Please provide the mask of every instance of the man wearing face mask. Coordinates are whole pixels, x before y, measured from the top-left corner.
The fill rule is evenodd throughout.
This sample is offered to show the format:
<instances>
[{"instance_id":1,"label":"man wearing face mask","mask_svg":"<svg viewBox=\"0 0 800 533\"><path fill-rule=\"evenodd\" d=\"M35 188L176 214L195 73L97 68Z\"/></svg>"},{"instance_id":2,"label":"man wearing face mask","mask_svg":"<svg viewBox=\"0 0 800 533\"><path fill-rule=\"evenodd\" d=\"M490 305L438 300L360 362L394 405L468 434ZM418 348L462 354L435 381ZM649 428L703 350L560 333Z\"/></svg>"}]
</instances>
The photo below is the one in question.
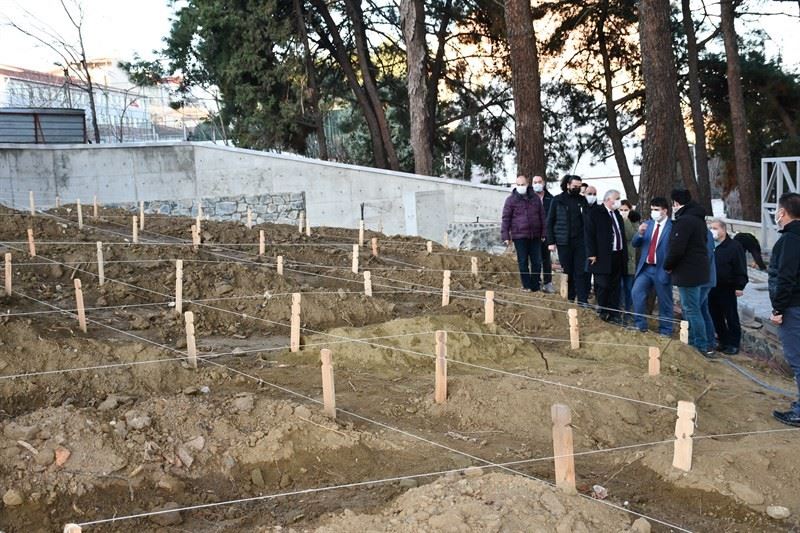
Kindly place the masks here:
<instances>
[{"instance_id":1,"label":"man wearing face mask","mask_svg":"<svg viewBox=\"0 0 800 533\"><path fill-rule=\"evenodd\" d=\"M782 345L785 359L794 373L795 380L800 392L800 193L785 193L780 197L774 219L782 235L773 247L768 270L768 285L770 298L773 309L771 321L778 326L778 332ZM779 421L788 425L800 427L800 393L797 401L793 402L788 411L776 411L772 414Z\"/></svg>"},{"instance_id":2,"label":"man wearing face mask","mask_svg":"<svg viewBox=\"0 0 800 533\"><path fill-rule=\"evenodd\" d=\"M542 243L546 235L544 206L524 176L518 176L515 188L505 202L502 216L501 235L507 246L513 241L516 252L523 290L536 291L540 290L541 257Z\"/></svg>"},{"instance_id":3,"label":"man wearing face mask","mask_svg":"<svg viewBox=\"0 0 800 533\"><path fill-rule=\"evenodd\" d=\"M585 196L587 203L590 208L597 205L597 190L594 186L588 185L585 190Z\"/></svg>"},{"instance_id":4,"label":"man wearing face mask","mask_svg":"<svg viewBox=\"0 0 800 533\"><path fill-rule=\"evenodd\" d=\"M541 248L542 262L542 291L546 293L551 294L555 292L552 282L552 265L551 254L545 238L542 242ZM546 188L544 177L536 175L532 181L532 187L535 194L541 201L543 206L545 217L549 211L553 197Z\"/></svg>"},{"instance_id":5,"label":"man wearing face mask","mask_svg":"<svg viewBox=\"0 0 800 533\"><path fill-rule=\"evenodd\" d=\"M605 321L622 325L622 321L619 313L621 278L626 271L627 259L627 245L624 228L624 222L618 211L621 205L620 194L617 190L610 190L605 193L602 205L590 209L586 217L585 230L585 237L588 261L588 270L594 275L599 317Z\"/></svg>"},{"instance_id":6,"label":"man wearing face mask","mask_svg":"<svg viewBox=\"0 0 800 533\"><path fill-rule=\"evenodd\" d=\"M671 274L673 284L678 287L684 320L689 321L689 344L696 348L704 357L713 358L715 353L709 349L710 344L706 334L706 325L702 310L702 286L710 280L710 259L707 246L708 232L705 222L705 210L698 204L692 200L689 191L682 189L674 189L671 195L675 216L669 242L669 252L664 265L665 270Z\"/></svg>"},{"instance_id":7,"label":"man wearing face mask","mask_svg":"<svg viewBox=\"0 0 800 533\"><path fill-rule=\"evenodd\" d=\"M670 275L664 269L664 264L669 251L669 237L672 231L672 224L669 214L669 204L664 197L654 197L650 202L650 220L638 227L637 235L632 239L632 245L642 251L636 270L632 293L635 326L639 331L646 332L648 328L646 313L647 298L651 291L655 290L659 308L659 334L669 337L673 334L673 293Z\"/></svg>"},{"instance_id":8,"label":"man wearing face mask","mask_svg":"<svg viewBox=\"0 0 800 533\"><path fill-rule=\"evenodd\" d=\"M547 218L547 241L550 251L557 250L560 263L568 281L568 299L571 303L577 298L578 303L584 306L588 305L588 277L586 273L586 252L584 234L584 212L589 208L586 199L580 194L582 179L577 175L565 175L561 183L562 193L554 197Z\"/></svg>"},{"instance_id":9,"label":"man wearing face mask","mask_svg":"<svg viewBox=\"0 0 800 533\"><path fill-rule=\"evenodd\" d=\"M741 337L741 331L737 298L743 295L743 291L748 282L748 277L746 259L744 248L735 240L728 236L726 222L716 219L709 225L715 245L714 253L717 277L716 286L711 289L709 295L709 308L715 331L719 340L718 350L728 355L735 355L739 353Z\"/></svg>"}]
</instances>

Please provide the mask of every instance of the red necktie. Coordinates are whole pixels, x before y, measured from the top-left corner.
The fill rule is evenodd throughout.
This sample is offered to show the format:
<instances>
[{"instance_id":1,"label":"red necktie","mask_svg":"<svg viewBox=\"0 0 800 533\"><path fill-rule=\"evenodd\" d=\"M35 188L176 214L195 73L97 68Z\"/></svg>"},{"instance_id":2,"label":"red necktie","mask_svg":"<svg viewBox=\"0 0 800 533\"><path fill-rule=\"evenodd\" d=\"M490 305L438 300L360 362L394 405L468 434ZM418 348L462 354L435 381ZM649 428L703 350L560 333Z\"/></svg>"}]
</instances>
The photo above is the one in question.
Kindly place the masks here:
<instances>
[{"instance_id":1,"label":"red necktie","mask_svg":"<svg viewBox=\"0 0 800 533\"><path fill-rule=\"evenodd\" d=\"M655 264L656 258L656 249L658 240L660 225L656 224L655 229L652 236L649 248L647 258L647 264L651 265Z\"/></svg>"}]
</instances>

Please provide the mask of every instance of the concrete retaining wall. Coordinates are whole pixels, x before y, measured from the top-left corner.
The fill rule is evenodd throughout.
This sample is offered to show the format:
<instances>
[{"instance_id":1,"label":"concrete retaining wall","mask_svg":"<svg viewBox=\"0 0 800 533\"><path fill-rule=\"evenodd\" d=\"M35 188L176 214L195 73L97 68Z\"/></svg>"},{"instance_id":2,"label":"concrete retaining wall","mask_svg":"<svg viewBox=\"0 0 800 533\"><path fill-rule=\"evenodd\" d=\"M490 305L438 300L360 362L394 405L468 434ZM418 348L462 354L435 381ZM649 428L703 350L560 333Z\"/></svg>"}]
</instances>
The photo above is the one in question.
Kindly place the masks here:
<instances>
[{"instance_id":1,"label":"concrete retaining wall","mask_svg":"<svg viewBox=\"0 0 800 533\"><path fill-rule=\"evenodd\" d=\"M364 203L367 226L391 234L406 234L404 199L409 193L444 191L444 201L431 212L416 215L441 218L445 224L476 221L499 221L502 205L510 189L320 161L290 155L266 153L203 143L166 143L161 144L89 145L0 145L0 202L20 208L28 207L28 190L35 191L38 208L54 206L56 196L71 204L78 197L87 205L95 193L102 204L116 204L143 201L177 201L201 198L214 199L304 192L309 219L313 226L358 227L360 205ZM439 242L443 234L425 234L423 228L442 226L434 224L418 224L420 235Z\"/></svg>"}]
</instances>

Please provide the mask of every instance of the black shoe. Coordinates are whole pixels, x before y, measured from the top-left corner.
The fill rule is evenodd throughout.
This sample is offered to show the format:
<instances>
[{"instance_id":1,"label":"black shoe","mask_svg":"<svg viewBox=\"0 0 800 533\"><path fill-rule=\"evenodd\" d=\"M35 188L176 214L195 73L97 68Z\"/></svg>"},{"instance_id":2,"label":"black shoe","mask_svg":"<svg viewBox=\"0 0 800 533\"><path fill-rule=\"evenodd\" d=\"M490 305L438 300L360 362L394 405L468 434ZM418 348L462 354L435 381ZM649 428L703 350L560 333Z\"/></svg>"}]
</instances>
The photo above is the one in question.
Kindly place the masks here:
<instances>
[{"instance_id":1,"label":"black shoe","mask_svg":"<svg viewBox=\"0 0 800 533\"><path fill-rule=\"evenodd\" d=\"M774 418L780 422L787 425L796 427L800 427L800 412L794 410L789 411L774 411L773 414Z\"/></svg>"},{"instance_id":2,"label":"black shoe","mask_svg":"<svg viewBox=\"0 0 800 533\"><path fill-rule=\"evenodd\" d=\"M717 359L716 351L712 350L704 350L698 349L699 352L704 358L709 359Z\"/></svg>"},{"instance_id":3,"label":"black shoe","mask_svg":"<svg viewBox=\"0 0 800 533\"><path fill-rule=\"evenodd\" d=\"M726 347L721 350L723 354L730 355L738 355L739 353L739 348L731 346L727 347Z\"/></svg>"}]
</instances>

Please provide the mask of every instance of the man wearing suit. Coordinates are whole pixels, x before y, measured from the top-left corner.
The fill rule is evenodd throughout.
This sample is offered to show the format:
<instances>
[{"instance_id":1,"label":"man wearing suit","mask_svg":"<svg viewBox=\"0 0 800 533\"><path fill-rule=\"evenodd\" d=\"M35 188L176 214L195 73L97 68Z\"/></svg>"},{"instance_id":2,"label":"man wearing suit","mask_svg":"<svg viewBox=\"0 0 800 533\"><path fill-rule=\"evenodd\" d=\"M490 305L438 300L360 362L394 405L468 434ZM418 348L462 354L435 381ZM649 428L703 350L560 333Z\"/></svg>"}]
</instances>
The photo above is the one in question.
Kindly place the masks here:
<instances>
[{"instance_id":1,"label":"man wearing suit","mask_svg":"<svg viewBox=\"0 0 800 533\"><path fill-rule=\"evenodd\" d=\"M599 317L608 322L622 324L619 310L621 279L626 270L627 258L627 248L624 230L624 222L618 211L621 204L619 191L609 189L604 196L603 203L590 209L586 217L584 228L585 232L586 252L588 259L588 271L594 275Z\"/></svg>"},{"instance_id":2,"label":"man wearing suit","mask_svg":"<svg viewBox=\"0 0 800 533\"><path fill-rule=\"evenodd\" d=\"M638 226L638 234L632 239L632 245L643 250L637 266L632 292L636 328L640 331L647 331L646 304L648 295L654 288L659 304L659 333L666 336L671 336L673 327L673 293L670 275L663 268L669 249L669 239L672 229L672 224L669 218L669 204L664 197L654 197L650 203L651 220Z\"/></svg>"}]
</instances>

